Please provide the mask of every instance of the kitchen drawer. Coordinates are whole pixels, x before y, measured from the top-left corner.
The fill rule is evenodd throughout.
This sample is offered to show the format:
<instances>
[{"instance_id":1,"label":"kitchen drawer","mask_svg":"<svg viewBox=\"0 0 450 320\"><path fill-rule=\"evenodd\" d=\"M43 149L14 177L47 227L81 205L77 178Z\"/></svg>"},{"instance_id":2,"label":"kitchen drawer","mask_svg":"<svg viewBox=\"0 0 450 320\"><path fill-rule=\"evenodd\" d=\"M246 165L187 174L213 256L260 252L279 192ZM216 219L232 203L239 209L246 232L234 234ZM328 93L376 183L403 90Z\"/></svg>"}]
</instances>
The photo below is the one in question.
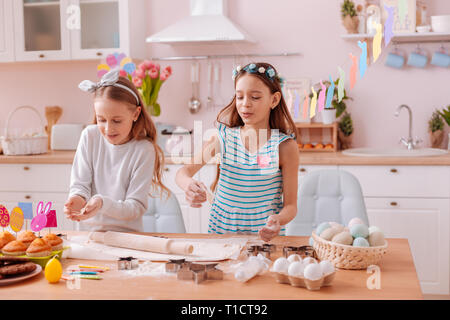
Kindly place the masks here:
<instances>
[{"instance_id":1,"label":"kitchen drawer","mask_svg":"<svg viewBox=\"0 0 450 320\"><path fill-rule=\"evenodd\" d=\"M333 170L337 170L339 168L336 166L318 165L299 165L298 172L298 176L301 177L313 171L322 170L329 170L329 169Z\"/></svg>"},{"instance_id":2,"label":"kitchen drawer","mask_svg":"<svg viewBox=\"0 0 450 320\"><path fill-rule=\"evenodd\" d=\"M35 192L64 192L69 191L70 183L71 165L57 164L0 164L0 191Z\"/></svg>"},{"instance_id":3,"label":"kitchen drawer","mask_svg":"<svg viewBox=\"0 0 450 320\"><path fill-rule=\"evenodd\" d=\"M412 197L435 198L450 198L450 169L445 166L438 166L434 167L430 166L339 166L340 170L344 170L353 174L360 182L364 196L375 197Z\"/></svg>"}]
</instances>

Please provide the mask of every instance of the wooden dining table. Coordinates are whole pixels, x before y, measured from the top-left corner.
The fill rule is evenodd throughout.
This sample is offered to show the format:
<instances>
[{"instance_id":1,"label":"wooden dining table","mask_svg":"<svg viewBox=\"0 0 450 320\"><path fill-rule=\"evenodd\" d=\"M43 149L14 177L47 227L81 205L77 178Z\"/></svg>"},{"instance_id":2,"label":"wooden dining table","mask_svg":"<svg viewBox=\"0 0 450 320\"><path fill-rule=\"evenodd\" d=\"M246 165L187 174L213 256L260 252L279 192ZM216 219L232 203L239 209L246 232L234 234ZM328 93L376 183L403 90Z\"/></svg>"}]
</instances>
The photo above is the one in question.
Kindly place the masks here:
<instances>
[{"instance_id":1,"label":"wooden dining table","mask_svg":"<svg viewBox=\"0 0 450 320\"><path fill-rule=\"evenodd\" d=\"M63 300L82 299L92 300L101 299L122 299L207 300L347 300L423 299L422 293L410 249L407 239L388 239L388 251L375 269L351 270L338 269L331 286L315 291L278 283L269 271L244 282L240 282L235 279L233 273L224 273L223 280L207 280L197 284L193 281L185 280L178 280L175 274L165 274L157 276L133 276L128 272L118 269L116 261L83 260L62 258L63 271L70 265L92 265L110 267L109 271L103 272L101 280L81 279L78 287L64 280L54 284L48 283L42 272L34 277L15 283L0 287L0 296L4 299L22 300L27 299ZM276 247L277 251L270 256L272 261L282 255L282 246L299 246L308 244L308 237L296 236L278 236L271 241ZM227 238L227 235L196 234L178 234L148 233L148 235L165 236L169 238L185 238L199 239ZM246 258L244 247L238 260L230 260L219 262L225 267ZM79 234L83 232L60 231L67 234Z\"/></svg>"}]
</instances>

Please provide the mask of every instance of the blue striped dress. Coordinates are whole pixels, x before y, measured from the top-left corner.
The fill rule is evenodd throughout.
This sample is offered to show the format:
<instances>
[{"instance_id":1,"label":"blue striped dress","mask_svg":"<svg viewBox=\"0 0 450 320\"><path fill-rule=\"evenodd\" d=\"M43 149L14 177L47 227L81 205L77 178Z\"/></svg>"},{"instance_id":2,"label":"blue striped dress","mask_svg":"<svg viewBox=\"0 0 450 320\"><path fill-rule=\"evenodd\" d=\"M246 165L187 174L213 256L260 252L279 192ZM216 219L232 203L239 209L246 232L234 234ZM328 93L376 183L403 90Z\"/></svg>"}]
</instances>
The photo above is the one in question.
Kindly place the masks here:
<instances>
[{"instance_id":1,"label":"blue striped dress","mask_svg":"<svg viewBox=\"0 0 450 320\"><path fill-rule=\"evenodd\" d=\"M280 143L290 138L295 139L293 134L287 135L276 129L272 129L270 139L254 155L245 148L241 138L240 127L230 128L219 122L218 129L218 134L221 146L220 163L220 173L215 196L211 207L208 233L222 234L226 233L243 234L256 234L265 225L267 218L271 215L279 213L283 207L283 198L282 175L279 165L279 157L278 148ZM285 235L285 229L283 225L279 235Z\"/></svg>"}]
</instances>

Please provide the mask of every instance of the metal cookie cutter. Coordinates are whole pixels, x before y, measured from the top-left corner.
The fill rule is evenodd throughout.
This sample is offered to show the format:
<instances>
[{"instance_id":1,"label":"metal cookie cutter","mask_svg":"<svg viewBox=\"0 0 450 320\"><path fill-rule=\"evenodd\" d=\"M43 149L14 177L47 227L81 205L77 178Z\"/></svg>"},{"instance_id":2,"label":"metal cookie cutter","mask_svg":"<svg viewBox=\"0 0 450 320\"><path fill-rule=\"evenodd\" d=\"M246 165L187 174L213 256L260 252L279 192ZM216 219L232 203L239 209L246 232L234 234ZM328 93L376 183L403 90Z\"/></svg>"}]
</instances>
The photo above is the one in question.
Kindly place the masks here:
<instances>
[{"instance_id":1,"label":"metal cookie cutter","mask_svg":"<svg viewBox=\"0 0 450 320\"><path fill-rule=\"evenodd\" d=\"M186 262L181 264L180 268L177 272L177 280L194 280L195 283L198 284L206 280L223 280L223 271L216 269L217 263L207 264L199 264L188 262Z\"/></svg>"},{"instance_id":2,"label":"metal cookie cutter","mask_svg":"<svg viewBox=\"0 0 450 320\"><path fill-rule=\"evenodd\" d=\"M118 262L118 270L129 270L134 269L138 267L138 261L136 258L132 257L120 257L117 262Z\"/></svg>"},{"instance_id":3,"label":"metal cookie cutter","mask_svg":"<svg viewBox=\"0 0 450 320\"><path fill-rule=\"evenodd\" d=\"M317 253L316 252L312 246L302 246L298 247L292 246L286 246L284 247L283 248L283 254L285 258L287 258L292 254L297 254L301 256L302 258L309 257L314 257L312 258L318 259Z\"/></svg>"},{"instance_id":4,"label":"metal cookie cutter","mask_svg":"<svg viewBox=\"0 0 450 320\"><path fill-rule=\"evenodd\" d=\"M185 259L169 259L169 261L165 266L165 271L171 273L177 273L185 262Z\"/></svg>"}]
</instances>

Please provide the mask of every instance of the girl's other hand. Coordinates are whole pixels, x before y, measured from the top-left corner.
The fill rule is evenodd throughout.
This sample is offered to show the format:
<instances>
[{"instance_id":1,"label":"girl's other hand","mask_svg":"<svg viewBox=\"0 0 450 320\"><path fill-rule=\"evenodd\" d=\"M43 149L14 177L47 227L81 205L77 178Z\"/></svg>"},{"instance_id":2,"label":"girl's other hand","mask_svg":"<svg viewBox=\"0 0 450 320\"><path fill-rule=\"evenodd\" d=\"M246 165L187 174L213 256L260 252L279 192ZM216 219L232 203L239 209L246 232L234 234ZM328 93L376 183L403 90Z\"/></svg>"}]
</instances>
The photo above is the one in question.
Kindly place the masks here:
<instances>
[{"instance_id":1,"label":"girl's other hand","mask_svg":"<svg viewBox=\"0 0 450 320\"><path fill-rule=\"evenodd\" d=\"M263 241L267 242L274 238L274 237L278 236L281 228L278 218L273 215L268 218L265 226L261 229L260 229L258 233L260 237Z\"/></svg>"},{"instance_id":2,"label":"girl's other hand","mask_svg":"<svg viewBox=\"0 0 450 320\"><path fill-rule=\"evenodd\" d=\"M98 197L92 197L88 202L85 207L81 210L81 214L75 217L76 221L80 221L88 219L94 217L101 208L102 208L103 202L102 198Z\"/></svg>"},{"instance_id":3,"label":"girl's other hand","mask_svg":"<svg viewBox=\"0 0 450 320\"><path fill-rule=\"evenodd\" d=\"M198 208L202 207L202 203L206 201L207 199L206 191L206 187L202 182L192 179L192 180L189 184L187 189L185 193L186 199L190 206L194 208Z\"/></svg>"},{"instance_id":4,"label":"girl's other hand","mask_svg":"<svg viewBox=\"0 0 450 320\"><path fill-rule=\"evenodd\" d=\"M75 221L75 216L79 215L81 210L86 204L86 203L85 199L80 196L76 195L69 198L64 205L64 212L67 218Z\"/></svg>"}]
</instances>

